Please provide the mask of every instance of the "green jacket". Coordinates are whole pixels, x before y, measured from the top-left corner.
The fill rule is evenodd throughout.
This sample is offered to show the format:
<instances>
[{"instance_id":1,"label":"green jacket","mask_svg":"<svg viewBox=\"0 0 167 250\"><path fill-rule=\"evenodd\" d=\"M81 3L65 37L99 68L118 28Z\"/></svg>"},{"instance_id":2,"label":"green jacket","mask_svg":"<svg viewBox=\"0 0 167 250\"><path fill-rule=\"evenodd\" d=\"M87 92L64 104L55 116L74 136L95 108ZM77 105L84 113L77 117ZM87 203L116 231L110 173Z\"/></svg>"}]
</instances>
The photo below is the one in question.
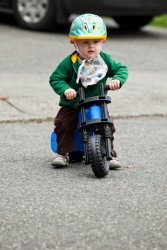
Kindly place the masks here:
<instances>
[{"instance_id":1,"label":"green jacket","mask_svg":"<svg viewBox=\"0 0 167 250\"><path fill-rule=\"evenodd\" d=\"M73 108L77 108L78 100L79 102L79 97L74 98L76 99L71 100L67 100L64 95L64 91L69 88L72 88L78 91L78 85L76 82L78 69L80 65L77 58L77 54L75 51L73 54L68 56L62 61L51 75L50 78L50 84L55 92L59 95L60 95L60 100L59 105L62 106L68 106ZM117 79L120 80L122 86L126 80L128 76L128 71L127 67L123 65L119 62L112 60L112 59L109 54L103 53L105 52L100 52L100 55L108 67L108 71L105 77L96 84L94 85L88 86L86 90L86 97L96 96L100 95L100 91L99 84L104 83L102 84L106 84L106 79L109 77L113 79Z\"/></svg>"}]
</instances>

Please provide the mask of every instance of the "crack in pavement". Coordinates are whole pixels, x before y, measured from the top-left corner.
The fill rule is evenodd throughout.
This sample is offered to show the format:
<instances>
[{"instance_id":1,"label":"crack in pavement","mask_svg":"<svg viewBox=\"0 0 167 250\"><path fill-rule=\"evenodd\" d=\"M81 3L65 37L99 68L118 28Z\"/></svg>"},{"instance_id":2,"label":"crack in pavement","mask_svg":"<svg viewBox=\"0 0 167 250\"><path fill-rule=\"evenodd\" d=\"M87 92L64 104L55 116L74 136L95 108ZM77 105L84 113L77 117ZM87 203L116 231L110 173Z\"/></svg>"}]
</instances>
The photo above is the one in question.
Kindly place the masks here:
<instances>
[{"instance_id":1,"label":"crack in pavement","mask_svg":"<svg viewBox=\"0 0 167 250\"><path fill-rule=\"evenodd\" d=\"M23 110L19 108L7 99L9 99L9 97L2 97L1 95L0 100L0 101L4 101L5 102L13 108L20 112L21 113L27 114L30 115L35 115L32 113L30 113Z\"/></svg>"},{"instance_id":2,"label":"crack in pavement","mask_svg":"<svg viewBox=\"0 0 167 250\"><path fill-rule=\"evenodd\" d=\"M43 117L37 116L35 114L27 112L19 108L11 102L9 101L9 97L7 96L0 96L0 101L6 102L9 105L13 108L20 112L20 113L30 115L36 116L36 117L30 118L24 118L8 119L0 120L0 124L5 123L38 123L49 122L53 122L54 118L55 117ZM126 119L136 119L147 118L145 119L154 118L167 118L167 114L165 113L156 113L152 114L148 114L130 115L112 115L111 118L115 120L121 119L125 120Z\"/></svg>"},{"instance_id":3,"label":"crack in pavement","mask_svg":"<svg viewBox=\"0 0 167 250\"><path fill-rule=\"evenodd\" d=\"M6 120L2 120L1 119L0 124L9 123L25 123L23 124L32 123L37 123L52 122L54 121L54 117L48 117L44 118L33 118L25 119L21 119L9 120L11 119ZM167 114L143 114L139 115L131 115L127 116L129 115L121 116L113 116L111 117L115 120L126 120L135 119L139 119L146 118L144 119L157 118L162 118L166 119L167 118Z\"/></svg>"}]
</instances>

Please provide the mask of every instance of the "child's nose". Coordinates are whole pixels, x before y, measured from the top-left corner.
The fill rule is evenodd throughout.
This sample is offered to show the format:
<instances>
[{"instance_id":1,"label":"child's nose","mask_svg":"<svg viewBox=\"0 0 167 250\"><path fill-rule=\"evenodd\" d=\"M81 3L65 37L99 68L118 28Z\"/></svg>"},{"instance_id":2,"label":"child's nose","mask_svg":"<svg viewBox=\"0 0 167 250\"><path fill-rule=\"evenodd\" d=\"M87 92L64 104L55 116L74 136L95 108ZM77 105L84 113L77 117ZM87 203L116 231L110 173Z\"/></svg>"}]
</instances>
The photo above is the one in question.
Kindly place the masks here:
<instances>
[{"instance_id":1,"label":"child's nose","mask_svg":"<svg viewBox=\"0 0 167 250\"><path fill-rule=\"evenodd\" d=\"M93 46L93 42L90 42L89 45L89 47L92 47Z\"/></svg>"}]
</instances>

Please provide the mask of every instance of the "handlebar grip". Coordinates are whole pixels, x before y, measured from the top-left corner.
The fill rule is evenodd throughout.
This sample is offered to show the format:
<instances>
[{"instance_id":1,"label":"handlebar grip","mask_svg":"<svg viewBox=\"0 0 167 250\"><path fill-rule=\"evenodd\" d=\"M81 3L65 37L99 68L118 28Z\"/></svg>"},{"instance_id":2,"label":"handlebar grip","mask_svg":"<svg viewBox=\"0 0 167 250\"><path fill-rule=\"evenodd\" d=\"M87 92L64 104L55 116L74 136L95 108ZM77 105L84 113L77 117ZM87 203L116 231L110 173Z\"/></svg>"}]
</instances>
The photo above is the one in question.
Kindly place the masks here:
<instances>
[{"instance_id":1,"label":"handlebar grip","mask_svg":"<svg viewBox=\"0 0 167 250\"><path fill-rule=\"evenodd\" d=\"M106 91L110 90L109 85L105 85L104 87L105 91Z\"/></svg>"}]
</instances>

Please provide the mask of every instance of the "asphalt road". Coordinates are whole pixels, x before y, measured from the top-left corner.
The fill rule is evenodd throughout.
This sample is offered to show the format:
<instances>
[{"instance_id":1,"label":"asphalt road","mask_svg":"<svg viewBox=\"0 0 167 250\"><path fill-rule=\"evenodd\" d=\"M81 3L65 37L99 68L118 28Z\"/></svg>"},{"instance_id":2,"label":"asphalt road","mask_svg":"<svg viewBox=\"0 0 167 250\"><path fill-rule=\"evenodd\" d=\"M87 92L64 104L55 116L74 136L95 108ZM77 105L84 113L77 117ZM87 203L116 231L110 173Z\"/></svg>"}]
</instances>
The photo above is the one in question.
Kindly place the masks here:
<instances>
[{"instance_id":1,"label":"asphalt road","mask_svg":"<svg viewBox=\"0 0 167 250\"><path fill-rule=\"evenodd\" d=\"M1 22L0 27L0 136L0 155L1 159L0 176L0 250L45 250L49 249L54 250L141 250L167 250L167 216L166 212L167 204L167 158L166 154L167 142L167 84L166 62L167 54L166 46L167 36L166 30L147 27L137 33L123 32L115 28L110 28L108 38L104 50L112 54L114 58L123 62L128 66L130 75L126 85L119 91L110 94L112 98L112 105L109 110L115 118L116 131L115 144L120 159L123 164L122 170L116 171L111 171L105 179L95 179L90 167L83 164L74 164L65 169L52 169L51 164L53 155L49 147L50 133L53 127L52 120L58 109L58 99L49 86L48 81L49 75L64 56L72 52L72 48L68 41L67 31L62 30L45 33L31 32L19 29L15 24Z\"/></svg>"},{"instance_id":2,"label":"asphalt road","mask_svg":"<svg viewBox=\"0 0 167 250\"><path fill-rule=\"evenodd\" d=\"M0 167L1 177L0 188L1 192L0 215L0 249L4 250L13 249L21 250L38 249L42 250L49 249L55 250L75 249L110 250L119 249L132 250L146 249L167 250L167 217L166 213L167 201L167 170L166 166L167 160L166 154L167 122L166 118L145 118L143 119L116 120L117 131L116 146L120 156L120 160L124 163L124 167L118 171L111 171L105 179L95 179L90 167L83 164L73 164L68 168L55 170L51 166L52 155L49 145L49 135L52 127L52 123L26 124L4 124L0 126L1 169Z\"/></svg>"}]
</instances>

